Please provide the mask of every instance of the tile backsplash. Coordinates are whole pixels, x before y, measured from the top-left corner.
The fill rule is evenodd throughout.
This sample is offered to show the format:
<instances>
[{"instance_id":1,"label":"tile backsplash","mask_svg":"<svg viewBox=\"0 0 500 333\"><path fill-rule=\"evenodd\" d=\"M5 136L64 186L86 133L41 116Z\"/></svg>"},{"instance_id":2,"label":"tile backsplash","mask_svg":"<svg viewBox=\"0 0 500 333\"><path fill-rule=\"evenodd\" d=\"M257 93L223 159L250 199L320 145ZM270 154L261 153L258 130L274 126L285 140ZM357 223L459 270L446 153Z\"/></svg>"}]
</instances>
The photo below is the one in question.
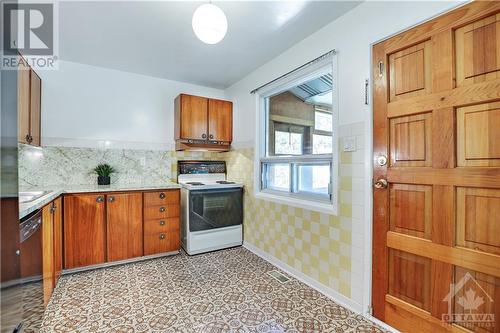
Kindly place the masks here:
<instances>
[{"instance_id":1,"label":"tile backsplash","mask_svg":"<svg viewBox=\"0 0 500 333\"><path fill-rule=\"evenodd\" d=\"M177 175L177 159L223 159L222 154L203 152L184 152L149 150L115 149L78 148L64 147L46 147L40 148L19 144L19 187L43 187L58 186L64 184L76 185L93 184L97 183L97 175L91 171L98 163L108 163L116 169L118 173L111 175L111 182L123 184L155 183L175 180Z\"/></svg>"}]
</instances>

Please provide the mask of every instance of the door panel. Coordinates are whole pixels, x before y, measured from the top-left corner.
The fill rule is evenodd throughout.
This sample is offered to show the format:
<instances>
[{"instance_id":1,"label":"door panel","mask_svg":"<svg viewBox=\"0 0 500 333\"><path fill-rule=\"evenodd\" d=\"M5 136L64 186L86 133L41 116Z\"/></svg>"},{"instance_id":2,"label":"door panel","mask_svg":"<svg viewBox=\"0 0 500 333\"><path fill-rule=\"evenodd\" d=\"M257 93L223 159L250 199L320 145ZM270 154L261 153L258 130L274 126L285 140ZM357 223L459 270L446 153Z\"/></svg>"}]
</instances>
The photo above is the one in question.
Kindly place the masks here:
<instances>
[{"instance_id":1,"label":"door panel","mask_svg":"<svg viewBox=\"0 0 500 333\"><path fill-rule=\"evenodd\" d=\"M429 92L432 84L431 69L431 41L426 41L417 45L406 48L389 56L390 80L389 84L390 90L390 100L393 101L401 99L420 95Z\"/></svg>"},{"instance_id":2,"label":"door panel","mask_svg":"<svg viewBox=\"0 0 500 333\"><path fill-rule=\"evenodd\" d=\"M232 142L232 102L220 100L210 99L209 102L209 139L215 141L219 141Z\"/></svg>"},{"instance_id":3,"label":"door panel","mask_svg":"<svg viewBox=\"0 0 500 333\"><path fill-rule=\"evenodd\" d=\"M143 252L142 221L142 193L123 193L119 194L107 194L107 255L108 261L122 260L135 257L142 256Z\"/></svg>"},{"instance_id":4,"label":"door panel","mask_svg":"<svg viewBox=\"0 0 500 333\"><path fill-rule=\"evenodd\" d=\"M463 27L457 29L455 33L457 66L456 70L457 78L457 86L468 85L500 78L500 51L498 51L500 46L500 14L495 14L480 20L474 21Z\"/></svg>"},{"instance_id":5,"label":"door panel","mask_svg":"<svg viewBox=\"0 0 500 333\"><path fill-rule=\"evenodd\" d=\"M389 294L416 306L426 311L430 311L430 294L431 260L427 258L418 256L408 253L391 249L389 256Z\"/></svg>"},{"instance_id":6,"label":"door panel","mask_svg":"<svg viewBox=\"0 0 500 333\"><path fill-rule=\"evenodd\" d=\"M431 239L432 217L432 186L423 185L392 184L390 192L390 230L393 231L427 239Z\"/></svg>"},{"instance_id":7,"label":"door panel","mask_svg":"<svg viewBox=\"0 0 500 333\"><path fill-rule=\"evenodd\" d=\"M189 139L204 140L207 138L208 126L208 99L203 97L187 95L181 95L180 118L180 139Z\"/></svg>"},{"instance_id":8,"label":"door panel","mask_svg":"<svg viewBox=\"0 0 500 333\"><path fill-rule=\"evenodd\" d=\"M432 166L432 115L428 113L418 115L394 118L390 119L390 128L391 166Z\"/></svg>"},{"instance_id":9,"label":"door panel","mask_svg":"<svg viewBox=\"0 0 500 333\"><path fill-rule=\"evenodd\" d=\"M489 103L457 108L457 138L458 166L500 166L500 145L497 144L500 142L500 101L493 103Z\"/></svg>"},{"instance_id":10,"label":"door panel","mask_svg":"<svg viewBox=\"0 0 500 333\"><path fill-rule=\"evenodd\" d=\"M500 2L473 2L451 12L373 46L374 118L374 181L376 185L373 198L373 278L372 299L374 316L405 332L466 332L465 328L475 332L500 332L500 295L498 283L500 276L500 151ZM492 319L487 324L473 316L482 315ZM378 163L380 155L388 156L388 163Z\"/></svg>"},{"instance_id":11,"label":"door panel","mask_svg":"<svg viewBox=\"0 0 500 333\"><path fill-rule=\"evenodd\" d=\"M65 195L64 200L64 266L66 269L98 264L102 263L106 261L106 253L105 249L106 237L105 210L105 206L104 195L92 194L79 194L77 195Z\"/></svg>"}]
</instances>

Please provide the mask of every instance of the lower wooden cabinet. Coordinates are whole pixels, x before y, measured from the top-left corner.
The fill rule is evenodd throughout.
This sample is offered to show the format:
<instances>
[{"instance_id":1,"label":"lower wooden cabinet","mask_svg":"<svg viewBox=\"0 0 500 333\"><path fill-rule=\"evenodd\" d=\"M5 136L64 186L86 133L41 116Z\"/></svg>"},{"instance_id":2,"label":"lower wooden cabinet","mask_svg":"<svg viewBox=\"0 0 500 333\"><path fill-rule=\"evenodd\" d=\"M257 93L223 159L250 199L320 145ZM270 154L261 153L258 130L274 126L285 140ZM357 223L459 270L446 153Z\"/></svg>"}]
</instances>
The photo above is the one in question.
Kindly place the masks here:
<instances>
[{"instance_id":1,"label":"lower wooden cabinet","mask_svg":"<svg viewBox=\"0 0 500 333\"><path fill-rule=\"evenodd\" d=\"M61 206L62 200L59 198L42 208L42 271L44 298L45 305L47 304L52 294L53 290L56 285L60 275L62 267L62 260L61 251L62 241L61 237L62 233L62 204Z\"/></svg>"},{"instance_id":2,"label":"lower wooden cabinet","mask_svg":"<svg viewBox=\"0 0 500 333\"><path fill-rule=\"evenodd\" d=\"M106 251L105 194L74 194L64 196L64 267L67 269L104 263L106 260Z\"/></svg>"},{"instance_id":3,"label":"lower wooden cabinet","mask_svg":"<svg viewBox=\"0 0 500 333\"><path fill-rule=\"evenodd\" d=\"M144 194L144 255L149 255L180 250L180 190L170 190L165 191L149 192Z\"/></svg>"},{"instance_id":4,"label":"lower wooden cabinet","mask_svg":"<svg viewBox=\"0 0 500 333\"><path fill-rule=\"evenodd\" d=\"M175 217L173 218L146 220L144 222L144 254L148 255L179 250L180 246L180 240L179 217Z\"/></svg>"},{"instance_id":5,"label":"lower wooden cabinet","mask_svg":"<svg viewBox=\"0 0 500 333\"><path fill-rule=\"evenodd\" d=\"M136 192L112 192L93 194L69 194L64 196L64 268L69 269L128 259L141 256L176 251L180 250L180 192L177 188L172 190Z\"/></svg>"},{"instance_id":6,"label":"lower wooden cabinet","mask_svg":"<svg viewBox=\"0 0 500 333\"><path fill-rule=\"evenodd\" d=\"M107 260L110 261L122 260L130 258L143 256L143 237L142 202L142 193L138 192L131 192L133 193L106 194L107 204Z\"/></svg>"}]
</instances>

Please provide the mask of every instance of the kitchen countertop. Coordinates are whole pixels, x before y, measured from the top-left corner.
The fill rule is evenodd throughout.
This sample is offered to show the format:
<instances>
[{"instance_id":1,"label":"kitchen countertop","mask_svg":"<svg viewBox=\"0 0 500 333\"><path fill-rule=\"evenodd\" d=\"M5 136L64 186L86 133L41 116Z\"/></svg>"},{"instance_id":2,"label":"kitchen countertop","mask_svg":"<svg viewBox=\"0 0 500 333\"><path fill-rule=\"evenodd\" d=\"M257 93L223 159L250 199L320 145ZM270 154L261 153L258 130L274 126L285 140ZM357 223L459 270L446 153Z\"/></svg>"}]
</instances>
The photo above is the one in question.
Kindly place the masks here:
<instances>
[{"instance_id":1,"label":"kitchen countertop","mask_svg":"<svg viewBox=\"0 0 500 333\"><path fill-rule=\"evenodd\" d=\"M122 191L134 191L151 190L174 189L182 187L179 184L171 182L164 182L166 183L144 184L122 184L100 185L72 185L47 188L38 188L34 187L24 188L20 188L19 191L48 191L48 193L33 201L19 204L19 218L21 219L34 211L44 206L62 194L81 193L111 192Z\"/></svg>"}]
</instances>

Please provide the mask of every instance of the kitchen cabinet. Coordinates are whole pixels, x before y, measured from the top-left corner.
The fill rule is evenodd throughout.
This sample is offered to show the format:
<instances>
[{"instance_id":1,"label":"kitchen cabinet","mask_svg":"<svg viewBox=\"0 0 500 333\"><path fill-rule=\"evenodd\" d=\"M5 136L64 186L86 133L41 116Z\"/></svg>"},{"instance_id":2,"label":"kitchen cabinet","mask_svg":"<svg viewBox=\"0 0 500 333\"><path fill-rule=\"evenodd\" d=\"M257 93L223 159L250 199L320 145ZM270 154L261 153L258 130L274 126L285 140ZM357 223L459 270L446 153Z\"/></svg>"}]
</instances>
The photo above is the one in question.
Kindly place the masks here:
<instances>
[{"instance_id":1,"label":"kitchen cabinet","mask_svg":"<svg viewBox=\"0 0 500 333\"><path fill-rule=\"evenodd\" d=\"M68 269L103 263L106 261L106 235L105 194L73 194L64 196L64 268Z\"/></svg>"},{"instance_id":2,"label":"kitchen cabinet","mask_svg":"<svg viewBox=\"0 0 500 333\"><path fill-rule=\"evenodd\" d=\"M209 130L209 140L228 142L232 142L232 102L225 101L221 100L210 99L209 102L208 116L209 122L208 126Z\"/></svg>"},{"instance_id":3,"label":"kitchen cabinet","mask_svg":"<svg viewBox=\"0 0 500 333\"><path fill-rule=\"evenodd\" d=\"M107 219L107 260L110 261L122 260L142 256L143 254L143 242L142 197L142 193L137 192L131 193L120 193L116 194L112 193L106 195L107 201L106 205Z\"/></svg>"},{"instance_id":4,"label":"kitchen cabinet","mask_svg":"<svg viewBox=\"0 0 500 333\"><path fill-rule=\"evenodd\" d=\"M64 269L71 269L110 262L130 259L147 255L178 251L180 247L180 192L177 188L161 191L138 191L74 194L68 194L64 196L64 233L63 237L64 249Z\"/></svg>"},{"instance_id":5,"label":"kitchen cabinet","mask_svg":"<svg viewBox=\"0 0 500 333\"><path fill-rule=\"evenodd\" d=\"M19 61L18 76L18 142L38 146L40 146L41 142L41 78L27 65L25 61Z\"/></svg>"},{"instance_id":6,"label":"kitchen cabinet","mask_svg":"<svg viewBox=\"0 0 500 333\"><path fill-rule=\"evenodd\" d=\"M56 285L61 275L63 267L63 228L62 221L63 223L62 204L62 198L60 197L54 200L54 210L53 215L54 223L53 221L54 229L54 269L55 281L54 286Z\"/></svg>"},{"instance_id":7,"label":"kitchen cabinet","mask_svg":"<svg viewBox=\"0 0 500 333\"><path fill-rule=\"evenodd\" d=\"M228 150L232 140L232 102L221 100L189 95L185 94L181 94L175 100L175 117L174 115L176 148L178 150L193 150L197 149L216 150L222 151Z\"/></svg>"},{"instance_id":8,"label":"kitchen cabinet","mask_svg":"<svg viewBox=\"0 0 500 333\"><path fill-rule=\"evenodd\" d=\"M60 255L61 247L61 237L62 227L61 222L62 218L61 203L61 199L59 198L42 208L42 274L44 298L44 304L47 305L50 298L60 276L62 265L62 256Z\"/></svg>"},{"instance_id":9,"label":"kitchen cabinet","mask_svg":"<svg viewBox=\"0 0 500 333\"><path fill-rule=\"evenodd\" d=\"M180 190L167 190L169 191L148 192L144 193L144 255L148 255L176 251L180 249Z\"/></svg>"}]
</instances>

